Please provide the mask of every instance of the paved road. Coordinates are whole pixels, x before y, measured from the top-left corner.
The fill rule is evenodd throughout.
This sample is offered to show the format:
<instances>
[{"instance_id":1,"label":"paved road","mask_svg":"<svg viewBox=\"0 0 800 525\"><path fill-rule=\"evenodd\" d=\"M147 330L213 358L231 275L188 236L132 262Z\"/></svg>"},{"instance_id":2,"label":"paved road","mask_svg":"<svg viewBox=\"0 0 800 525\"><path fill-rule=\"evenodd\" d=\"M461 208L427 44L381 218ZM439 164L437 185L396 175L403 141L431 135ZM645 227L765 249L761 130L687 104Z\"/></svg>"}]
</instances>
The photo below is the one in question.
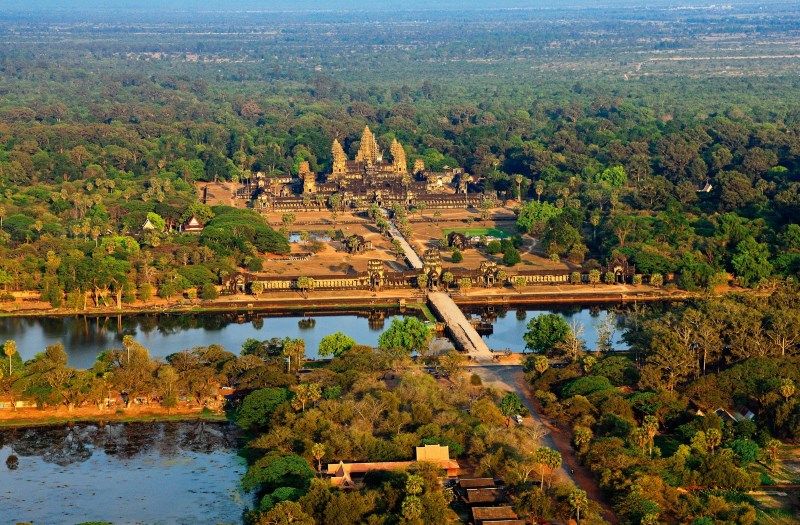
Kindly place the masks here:
<instances>
[{"instance_id":1,"label":"paved road","mask_svg":"<svg viewBox=\"0 0 800 525\"><path fill-rule=\"evenodd\" d=\"M599 503L603 510L604 518L611 523L619 523L611 507L604 499L599 487L590 471L579 463L574 449L571 444L569 435L548 420L543 418L535 409L532 396L525 380L523 367L519 365L478 365L465 368L468 373L475 373L479 375L486 386L517 393L530 413L535 423L541 425L548 432L542 440L542 444L555 449L561 453L563 460L563 466L556 476L561 480L570 479L578 486L586 491L590 498Z\"/></svg>"}]
</instances>

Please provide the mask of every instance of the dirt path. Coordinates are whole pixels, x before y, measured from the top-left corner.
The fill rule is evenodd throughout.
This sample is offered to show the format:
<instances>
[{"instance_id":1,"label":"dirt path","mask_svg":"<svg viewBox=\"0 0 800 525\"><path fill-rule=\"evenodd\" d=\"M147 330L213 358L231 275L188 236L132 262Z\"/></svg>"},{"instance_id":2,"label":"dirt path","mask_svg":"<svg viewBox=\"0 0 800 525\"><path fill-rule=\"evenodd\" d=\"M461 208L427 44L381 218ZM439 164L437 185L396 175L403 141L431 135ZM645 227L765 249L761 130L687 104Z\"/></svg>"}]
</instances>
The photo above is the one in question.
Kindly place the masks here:
<instances>
[{"instance_id":1,"label":"dirt path","mask_svg":"<svg viewBox=\"0 0 800 525\"><path fill-rule=\"evenodd\" d=\"M522 366L516 365L484 365L482 366L472 366L467 369L479 375L486 386L493 387L516 392L530 412L533 419L549 433L542 440L543 444L557 450L561 453L563 461L563 470L558 474L572 480L578 487L587 492L589 498L595 501L601 506L604 518L611 523L619 523L610 505L606 502L598 485L590 471L584 466L579 463L576 453L571 444L569 434L566 430L542 417L536 407L535 401L528 388L526 383Z\"/></svg>"}]
</instances>

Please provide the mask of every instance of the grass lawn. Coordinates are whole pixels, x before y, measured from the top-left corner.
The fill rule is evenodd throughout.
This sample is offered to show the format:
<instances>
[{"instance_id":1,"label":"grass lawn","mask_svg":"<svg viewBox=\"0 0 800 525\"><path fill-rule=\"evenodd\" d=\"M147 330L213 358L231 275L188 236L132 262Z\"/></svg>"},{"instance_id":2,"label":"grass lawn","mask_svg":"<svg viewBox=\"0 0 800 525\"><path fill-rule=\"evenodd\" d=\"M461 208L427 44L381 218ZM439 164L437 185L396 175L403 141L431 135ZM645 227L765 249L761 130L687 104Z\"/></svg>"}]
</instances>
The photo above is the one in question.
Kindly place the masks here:
<instances>
[{"instance_id":1,"label":"grass lawn","mask_svg":"<svg viewBox=\"0 0 800 525\"><path fill-rule=\"evenodd\" d=\"M501 239L509 238L513 233L513 227L502 228L494 227L475 227L471 228L461 228L445 229L443 232L445 237L451 232L455 232L460 233L468 237L483 236L489 236Z\"/></svg>"}]
</instances>

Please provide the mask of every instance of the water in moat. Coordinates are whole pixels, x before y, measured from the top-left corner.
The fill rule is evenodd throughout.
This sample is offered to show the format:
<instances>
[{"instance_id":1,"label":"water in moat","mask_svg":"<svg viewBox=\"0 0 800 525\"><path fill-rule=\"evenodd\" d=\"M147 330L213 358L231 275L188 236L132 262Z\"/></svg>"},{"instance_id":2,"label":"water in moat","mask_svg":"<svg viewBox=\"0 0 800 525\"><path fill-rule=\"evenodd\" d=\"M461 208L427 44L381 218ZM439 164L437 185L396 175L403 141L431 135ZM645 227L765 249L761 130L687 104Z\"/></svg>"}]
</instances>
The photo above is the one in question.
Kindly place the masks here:
<instances>
[{"instance_id":1,"label":"water in moat","mask_svg":"<svg viewBox=\"0 0 800 525\"><path fill-rule=\"evenodd\" d=\"M81 368L91 367L99 353L110 348L119 348L124 335L130 334L150 350L152 356L162 357L187 348L218 344L233 352L238 352L247 338L263 339L290 337L306 340L306 357L316 358L319 339L338 330L348 334L362 344L376 345L380 334L400 312L375 311L371 312L326 315L320 314L282 316L273 314L249 313L162 314L121 316L25 317L0 319L0 341L15 339L22 359L30 359L48 345L61 342L69 356L70 365ZM583 336L589 349L596 347L597 329L612 307L596 307L578 306L569 308L516 309L467 309L468 314L479 316L493 325L493 334L485 336L490 349L522 352L524 348L523 336L528 321L534 316L548 312L560 313L569 321L577 320L584 328ZM615 334L615 347L625 348L620 327Z\"/></svg>"},{"instance_id":2,"label":"water in moat","mask_svg":"<svg viewBox=\"0 0 800 525\"><path fill-rule=\"evenodd\" d=\"M110 348L120 348L123 335L130 335L150 350L151 356L162 357L186 349L217 344L237 354L248 337L263 340L279 337L303 338L306 342L306 357L311 358L317 357L317 348L322 337L337 331L345 332L362 344L376 345L381 331L400 313L380 311L361 314L351 313L338 315L286 316L258 313L161 314L121 316L28 317L0 319L0 341L15 339L22 359L29 359L49 345L60 342L64 345L71 366L82 368L91 367L99 353Z\"/></svg>"},{"instance_id":3,"label":"water in moat","mask_svg":"<svg viewBox=\"0 0 800 525\"><path fill-rule=\"evenodd\" d=\"M100 521L118 523L181 524L210 523L242 523L242 513L246 506L252 507L251 496L241 491L240 480L246 468L245 462L237 453L237 433L230 424L202 422L172 422L168 423L139 423L45 427L0 430L0 494L2 523L69 523Z\"/></svg>"},{"instance_id":4,"label":"water in moat","mask_svg":"<svg viewBox=\"0 0 800 525\"><path fill-rule=\"evenodd\" d=\"M622 338L624 331L623 323L626 310L623 308L592 306L566 307L534 309L529 308L511 309L485 309L465 309L465 313L473 317L478 317L492 325L492 333L482 335L490 349L497 351L509 350L516 353L525 352L525 344L523 336L527 329L528 322L533 318L539 315L549 313L556 313L562 315L571 326L575 322L583 331L581 336L589 350L596 349L598 337L598 330L607 319L610 314L615 316L615 323L616 328L613 334L613 345L616 350L625 350L629 347Z\"/></svg>"}]
</instances>

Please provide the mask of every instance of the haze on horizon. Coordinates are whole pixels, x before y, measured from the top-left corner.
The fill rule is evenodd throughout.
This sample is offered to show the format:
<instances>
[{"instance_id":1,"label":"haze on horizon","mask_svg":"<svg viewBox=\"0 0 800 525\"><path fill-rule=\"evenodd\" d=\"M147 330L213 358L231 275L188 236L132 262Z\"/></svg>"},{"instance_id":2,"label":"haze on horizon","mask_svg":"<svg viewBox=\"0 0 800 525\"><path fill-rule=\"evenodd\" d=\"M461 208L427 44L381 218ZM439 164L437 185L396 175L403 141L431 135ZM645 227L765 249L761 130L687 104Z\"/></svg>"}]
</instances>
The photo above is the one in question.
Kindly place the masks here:
<instances>
[{"instance_id":1,"label":"haze on horizon","mask_svg":"<svg viewBox=\"0 0 800 525\"><path fill-rule=\"evenodd\" d=\"M100 2L89 0L8 0L0 9L0 13L20 12L65 11L121 11L150 12L191 11L199 12L246 11L276 12L280 11L301 12L358 11L384 12L389 11L434 11L438 10L453 11L515 9L551 9L621 7L628 6L662 8L671 6L688 8L697 7L723 7L728 5L791 4L790 0L772 0L765 2L755 2L751 0L557 0L550 1L536 0L474 0L466 2L462 0L381 0L370 2L359 0L276 0L263 1L257 0L222 0L215 2L213 6L202 0L113 0Z\"/></svg>"}]
</instances>

